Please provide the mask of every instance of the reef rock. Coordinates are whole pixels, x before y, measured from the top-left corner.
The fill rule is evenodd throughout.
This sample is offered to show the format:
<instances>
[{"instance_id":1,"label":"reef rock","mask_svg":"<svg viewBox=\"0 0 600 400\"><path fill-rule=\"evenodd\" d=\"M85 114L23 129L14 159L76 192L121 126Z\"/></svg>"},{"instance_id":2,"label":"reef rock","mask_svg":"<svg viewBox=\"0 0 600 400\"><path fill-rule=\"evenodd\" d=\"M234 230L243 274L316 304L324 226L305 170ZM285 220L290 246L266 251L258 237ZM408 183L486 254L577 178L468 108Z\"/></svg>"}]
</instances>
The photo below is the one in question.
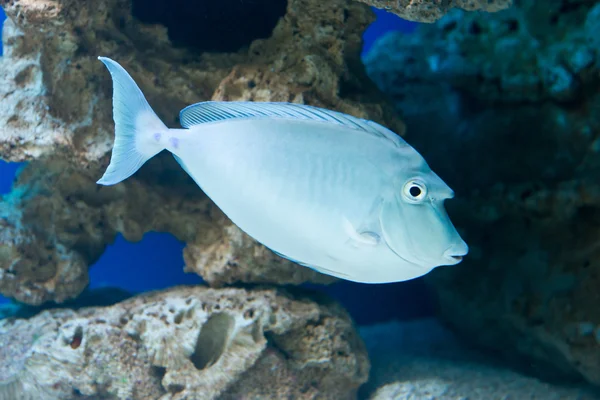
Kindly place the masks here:
<instances>
[{"instance_id":1,"label":"reef rock","mask_svg":"<svg viewBox=\"0 0 600 400\"><path fill-rule=\"evenodd\" d=\"M393 13L406 20L429 23L435 22L445 15L451 10L455 8L459 8L471 11L477 11L494 12L508 8L513 4L513 0L358 0L367 4Z\"/></svg>"},{"instance_id":2,"label":"reef rock","mask_svg":"<svg viewBox=\"0 0 600 400\"><path fill-rule=\"evenodd\" d=\"M106 245L120 232L130 241L140 241L147 230L170 232L187 243L184 253L187 271L200 273L208 283L218 286L239 280L257 282L275 282L297 284L307 281L330 284L334 279L281 259L257 244L230 222L187 176L160 162L149 162L136 177L117 186L106 188L94 184L90 173L61 158L53 157L29 163L19 175L13 189L0 204L0 288L3 293L27 304L38 305L48 301L62 302L79 295L88 283L88 266L100 257ZM154 213L149 219L147 212ZM174 265L170 268L182 268Z\"/></svg>"},{"instance_id":3,"label":"reef rock","mask_svg":"<svg viewBox=\"0 0 600 400\"><path fill-rule=\"evenodd\" d=\"M431 399L450 400L533 399L556 400L600 400L600 392L586 385L572 386L552 384L518 373L465 345L435 319L420 320L400 322L398 321L360 328L360 333L364 340L371 358L371 378L360 390L361 398L373 400L406 400Z\"/></svg>"},{"instance_id":4,"label":"reef rock","mask_svg":"<svg viewBox=\"0 0 600 400\"><path fill-rule=\"evenodd\" d=\"M300 294L295 295L270 289L212 289L201 287L178 287L170 290L141 295L109 307L85 308L78 310L47 310L27 320L9 319L0 321L0 399L86 399L98 398L142 400L211 399L354 399L358 387L368 379L369 363L365 348L350 319L342 308L326 299L319 300Z\"/></svg>"},{"instance_id":5,"label":"reef rock","mask_svg":"<svg viewBox=\"0 0 600 400\"><path fill-rule=\"evenodd\" d=\"M77 296L88 282L87 270L120 231L128 240L140 240L145 231L168 231L188 244L185 252L186 270L199 273L208 283L217 286L239 281L290 284L334 281L313 271L281 259L236 229L166 153L150 161L131 179L114 187L99 187L95 182L108 164L113 139L112 104L112 84L108 72L96 58L101 55L115 59L128 70L144 92L152 106L168 126L177 126L177 114L186 105L205 100L289 101L326 107L383 123L403 135L403 124L367 77L360 62L361 34L374 17L367 6L348 0L288 0L269 37L257 39L235 52L215 52L221 38L213 36L209 52L199 50L191 43L174 46L164 25L143 23L132 15L132 9L164 8L169 2L159 0L141 4L127 0L78 1L72 0L0 0L8 17L3 29L4 56L0 58L0 158L11 161L29 161L11 193L0 204L0 293L30 304L64 300ZM174 23L168 31L204 25ZM250 7L261 2L236 2L236 7ZM209 23L212 15L203 15L203 21ZM230 22L229 31L238 27Z\"/></svg>"},{"instance_id":6,"label":"reef rock","mask_svg":"<svg viewBox=\"0 0 600 400\"><path fill-rule=\"evenodd\" d=\"M582 379L600 386L600 248L597 241L600 222L600 101L600 4L592 1L524 1L511 9L484 16L455 11L434 25L423 26L413 35L391 34L377 42L366 61L369 75L395 100L407 123L406 139L419 149L434 169L456 190L456 198L447 203L449 213L472 250L458 268L440 268L424 278L436 289L441 314L464 338L494 351L517 366L550 379Z\"/></svg>"}]
</instances>

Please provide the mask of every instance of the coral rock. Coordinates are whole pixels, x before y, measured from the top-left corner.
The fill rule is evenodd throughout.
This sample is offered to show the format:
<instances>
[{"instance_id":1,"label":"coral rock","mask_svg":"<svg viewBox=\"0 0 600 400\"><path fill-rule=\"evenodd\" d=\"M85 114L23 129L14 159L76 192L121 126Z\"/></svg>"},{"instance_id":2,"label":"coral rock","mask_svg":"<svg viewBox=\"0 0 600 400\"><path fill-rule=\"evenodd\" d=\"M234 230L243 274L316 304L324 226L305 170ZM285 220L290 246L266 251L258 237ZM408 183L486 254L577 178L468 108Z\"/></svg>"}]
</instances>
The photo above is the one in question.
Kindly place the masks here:
<instances>
[{"instance_id":1,"label":"coral rock","mask_svg":"<svg viewBox=\"0 0 600 400\"><path fill-rule=\"evenodd\" d=\"M393 13L406 20L430 23L437 21L452 9L459 8L470 11L477 11L494 12L508 8L513 4L513 0L357 0L367 4Z\"/></svg>"},{"instance_id":2,"label":"coral rock","mask_svg":"<svg viewBox=\"0 0 600 400\"><path fill-rule=\"evenodd\" d=\"M1 203L0 293L33 305L52 300L60 302L78 295L88 282L87 270L119 232L132 241L140 240L146 231L169 232L188 244L185 252L186 270L198 273L215 287L239 281L296 284L306 282L327 283L335 280L280 258L234 227L167 154L161 154L146 164L135 176L111 188L94 184L108 164L113 138L111 79L97 56L108 56L120 62L133 76L160 117L171 127L177 126L178 110L189 104L205 100L289 101L326 107L383 123L403 135L403 124L368 78L360 61L361 33L374 17L367 6L348 0L291 0L269 38L257 38L247 47L231 53L204 52L191 48L173 46L163 25L145 25L132 16L132 6L129 0L76 1L72 0L16 1L1 0L7 16L3 33L5 54L0 59L0 158L11 161L29 161L12 192Z\"/></svg>"},{"instance_id":3,"label":"coral rock","mask_svg":"<svg viewBox=\"0 0 600 400\"><path fill-rule=\"evenodd\" d=\"M456 11L434 25L424 26L412 36L390 35L376 44L366 63L369 73L382 89L388 90L402 110L408 127L407 137L456 192L456 198L448 202L448 211L470 247L470 253L457 268L440 268L424 278L436 288L442 316L469 341L493 350L517 366L552 380L583 378L600 386L600 252L598 236L600 213L600 43L598 39L600 4L593 2L528 1L519 1L519 6L483 17Z\"/></svg>"},{"instance_id":4,"label":"coral rock","mask_svg":"<svg viewBox=\"0 0 600 400\"><path fill-rule=\"evenodd\" d=\"M294 295L274 290L211 289L200 287L179 287L166 291L140 295L110 307L84 308L77 311L65 310L47 310L28 320L10 319L0 321L0 399L30 398L38 400L96 398L133 399L238 399L322 398L339 400L355 398L358 387L368 379L369 363L364 346L347 314L336 304L324 299L318 300L302 295Z\"/></svg>"},{"instance_id":5,"label":"coral rock","mask_svg":"<svg viewBox=\"0 0 600 400\"><path fill-rule=\"evenodd\" d=\"M150 162L145 171L141 171L140 178L149 177L145 184L130 179L122 185L106 188L90 184L90 174L61 159L45 159L43 166L30 164L20 173L14 189L0 204L0 239L0 288L2 292L28 304L38 305L48 301L62 302L79 295L88 283L88 266L101 256L106 244L120 231L127 240L140 241L146 231L154 230L173 233L188 244L184 252L188 271L200 273L206 281L216 286L241 280L251 282L274 282L297 284L305 282L332 283L334 279L281 259L265 248L259 245L233 225L190 179L182 174L164 173L162 164ZM156 209L153 218L147 218L145 210ZM168 184L160 183L163 178ZM174 265L170 268L182 268Z\"/></svg>"}]
</instances>

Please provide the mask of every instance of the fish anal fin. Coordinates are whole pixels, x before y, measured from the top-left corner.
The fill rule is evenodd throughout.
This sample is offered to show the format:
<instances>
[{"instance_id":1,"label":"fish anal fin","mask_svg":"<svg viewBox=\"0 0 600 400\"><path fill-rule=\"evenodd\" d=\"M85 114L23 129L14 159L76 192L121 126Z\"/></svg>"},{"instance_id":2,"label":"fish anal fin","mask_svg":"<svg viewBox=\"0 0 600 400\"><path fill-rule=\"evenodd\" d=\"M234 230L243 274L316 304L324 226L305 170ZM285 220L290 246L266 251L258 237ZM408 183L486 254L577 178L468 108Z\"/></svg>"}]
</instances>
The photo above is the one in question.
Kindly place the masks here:
<instances>
[{"instance_id":1,"label":"fish anal fin","mask_svg":"<svg viewBox=\"0 0 600 400\"><path fill-rule=\"evenodd\" d=\"M280 257L290 261L299 265L313 270L317 272L325 275L329 275L335 277L347 279L348 275L335 271L322 267L302 262L301 262L274 250L269 249L274 253Z\"/></svg>"}]
</instances>

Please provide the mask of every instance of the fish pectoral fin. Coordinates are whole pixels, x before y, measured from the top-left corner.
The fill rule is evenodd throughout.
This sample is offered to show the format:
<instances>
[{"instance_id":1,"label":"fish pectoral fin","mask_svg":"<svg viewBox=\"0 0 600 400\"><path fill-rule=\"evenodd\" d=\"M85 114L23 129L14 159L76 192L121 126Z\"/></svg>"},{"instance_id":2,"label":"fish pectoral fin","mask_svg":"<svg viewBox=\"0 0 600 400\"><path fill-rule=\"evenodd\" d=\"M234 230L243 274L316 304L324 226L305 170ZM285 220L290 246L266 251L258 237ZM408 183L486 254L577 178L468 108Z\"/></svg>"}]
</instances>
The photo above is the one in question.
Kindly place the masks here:
<instances>
[{"instance_id":1,"label":"fish pectoral fin","mask_svg":"<svg viewBox=\"0 0 600 400\"><path fill-rule=\"evenodd\" d=\"M355 247L374 247L378 246L381 242L381 236L376 226L369 226L370 224L365 224L358 229L356 229L348 219L344 216L343 221L344 229L349 238L346 243L351 245Z\"/></svg>"}]
</instances>

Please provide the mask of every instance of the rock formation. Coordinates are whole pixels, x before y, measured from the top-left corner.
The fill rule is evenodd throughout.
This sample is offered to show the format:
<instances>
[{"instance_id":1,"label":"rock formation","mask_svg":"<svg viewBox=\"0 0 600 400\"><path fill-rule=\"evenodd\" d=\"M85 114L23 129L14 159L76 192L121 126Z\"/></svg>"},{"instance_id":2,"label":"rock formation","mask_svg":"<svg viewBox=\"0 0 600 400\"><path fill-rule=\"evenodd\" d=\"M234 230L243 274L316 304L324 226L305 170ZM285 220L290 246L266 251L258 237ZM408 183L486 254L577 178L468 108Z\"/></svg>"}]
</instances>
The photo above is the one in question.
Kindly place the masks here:
<instances>
[{"instance_id":1,"label":"rock formation","mask_svg":"<svg viewBox=\"0 0 600 400\"><path fill-rule=\"evenodd\" d=\"M371 378L360 390L360 398L375 400L439 399L444 400L538 399L551 400L599 400L600 392L591 387L559 385L554 382L544 382L534 378L517 373L496 360L477 353L458 339L435 319L425 319L405 322L396 321L360 328L360 334L364 339L371 358Z\"/></svg>"},{"instance_id":2,"label":"rock formation","mask_svg":"<svg viewBox=\"0 0 600 400\"><path fill-rule=\"evenodd\" d=\"M477 11L494 12L508 8L512 5L513 0L357 0L367 4L393 13L406 20L430 23L435 22L445 15L454 8L458 8L471 11Z\"/></svg>"},{"instance_id":3,"label":"rock formation","mask_svg":"<svg viewBox=\"0 0 600 400\"><path fill-rule=\"evenodd\" d=\"M441 314L461 335L532 373L554 380L583 378L600 386L600 250L597 243L600 223L600 71L600 4L593 1L523 1L511 9L480 16L456 10L435 24L421 27L414 35L391 34L377 42L366 61L369 75L395 100L407 123L406 139L422 152L432 167L456 190L456 198L447 203L449 213L472 250L458 268L440 268L425 278L437 291Z\"/></svg>"},{"instance_id":4,"label":"rock formation","mask_svg":"<svg viewBox=\"0 0 600 400\"><path fill-rule=\"evenodd\" d=\"M77 311L65 309L44 311L28 320L8 319L0 321L0 399L32 399L41 400L95 398L126 399L250 399L281 398L341 400L355 398L358 387L368 379L369 364L364 345L345 310L328 300L269 289L211 289L203 287L180 287L141 295L109 307L84 308Z\"/></svg>"},{"instance_id":5,"label":"rock formation","mask_svg":"<svg viewBox=\"0 0 600 400\"><path fill-rule=\"evenodd\" d=\"M140 240L145 231L170 232L188 244L185 250L186 271L199 273L210 285L220 286L240 281L272 283L333 282L331 278L283 260L236 229L166 153L148 162L134 178L112 188L95 185L109 161L113 132L110 76L96 57L105 55L118 61L130 72L167 126L177 126L178 110L189 104L205 100L291 101L326 107L382 122L402 135L403 124L366 77L360 60L361 32L374 19L368 6L348 0L288 0L269 38L256 40L234 52L209 52L190 47L174 46L164 25L143 23L133 16L130 0L77 1L73 0L4 0L0 2L8 17L3 29L4 56L0 58L0 158L11 161L29 161L11 193L0 204L0 293L26 303L37 304L52 300L60 302L77 296L87 284L87 270L119 231L130 241Z\"/></svg>"}]
</instances>

